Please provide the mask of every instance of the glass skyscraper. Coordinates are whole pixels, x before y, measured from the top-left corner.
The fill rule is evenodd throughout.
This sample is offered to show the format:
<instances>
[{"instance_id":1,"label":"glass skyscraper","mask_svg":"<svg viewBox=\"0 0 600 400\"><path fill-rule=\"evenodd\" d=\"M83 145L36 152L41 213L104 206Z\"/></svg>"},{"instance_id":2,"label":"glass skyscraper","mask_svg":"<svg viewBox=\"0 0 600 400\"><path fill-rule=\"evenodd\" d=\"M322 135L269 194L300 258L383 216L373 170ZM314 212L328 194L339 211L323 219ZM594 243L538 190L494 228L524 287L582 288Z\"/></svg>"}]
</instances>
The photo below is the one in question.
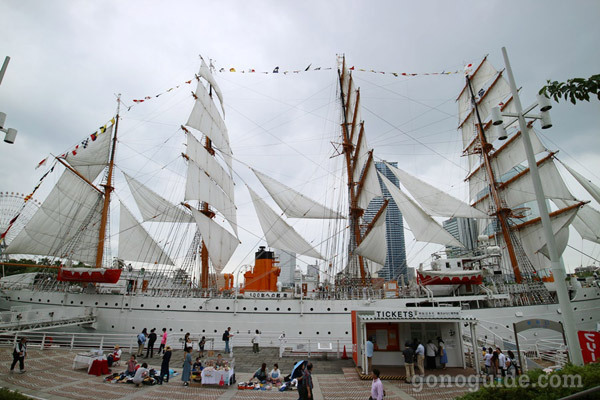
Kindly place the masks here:
<instances>
[{"instance_id":1,"label":"glass skyscraper","mask_svg":"<svg viewBox=\"0 0 600 400\"><path fill-rule=\"evenodd\" d=\"M385 265L379 270L378 275L386 280L398 280L401 274L407 278L407 270L405 245L402 215L383 182L379 179L380 186L383 193L383 197L378 197L373 199L365 211L364 217L365 223L370 223L382 205L384 198L390 200L387 207L386 222L387 252ZM388 179L395 185L399 187L399 182L397 178L389 169L384 162L376 162L375 165L378 171ZM388 163L396 168L397 162L390 162Z\"/></svg>"}]
</instances>

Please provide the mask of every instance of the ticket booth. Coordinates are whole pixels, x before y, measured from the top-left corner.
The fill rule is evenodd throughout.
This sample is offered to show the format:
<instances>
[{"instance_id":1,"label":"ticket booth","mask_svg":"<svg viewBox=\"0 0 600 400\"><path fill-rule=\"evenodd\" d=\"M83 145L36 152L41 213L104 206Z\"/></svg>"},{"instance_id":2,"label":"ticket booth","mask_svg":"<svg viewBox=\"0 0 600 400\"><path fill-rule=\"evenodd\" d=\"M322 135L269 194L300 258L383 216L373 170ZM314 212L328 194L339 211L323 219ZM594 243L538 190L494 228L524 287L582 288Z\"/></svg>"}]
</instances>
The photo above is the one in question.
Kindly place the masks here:
<instances>
[{"instance_id":1,"label":"ticket booth","mask_svg":"<svg viewBox=\"0 0 600 400\"><path fill-rule=\"evenodd\" d=\"M366 343L369 337L373 338L374 346L373 365L404 366L404 360L402 352L407 341L412 343L415 338L425 346L429 339L437 345L437 338L441 337L445 344L448 357L447 367L455 367L466 368L466 363L462 339L462 332L466 329L470 330L472 340L476 340L474 332L477 321L473 316L463 314L461 308L447 307L413 307L408 308L373 310L360 310L352 311L352 322L353 358L357 366L361 368L364 374L367 370ZM478 348L475 342L473 348Z\"/></svg>"}]
</instances>

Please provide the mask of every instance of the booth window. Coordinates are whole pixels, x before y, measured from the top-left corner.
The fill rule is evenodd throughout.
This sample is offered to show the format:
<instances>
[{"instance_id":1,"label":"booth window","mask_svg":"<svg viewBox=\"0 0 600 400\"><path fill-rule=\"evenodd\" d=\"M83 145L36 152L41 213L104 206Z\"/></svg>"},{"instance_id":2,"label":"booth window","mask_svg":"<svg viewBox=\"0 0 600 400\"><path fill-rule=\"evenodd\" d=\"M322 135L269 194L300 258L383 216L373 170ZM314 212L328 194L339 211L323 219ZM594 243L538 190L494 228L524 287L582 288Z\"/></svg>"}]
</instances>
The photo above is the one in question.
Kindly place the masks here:
<instances>
[{"instance_id":1,"label":"booth window","mask_svg":"<svg viewBox=\"0 0 600 400\"><path fill-rule=\"evenodd\" d=\"M386 323L368 323L366 328L367 332L367 337L373 337L375 340L374 345L374 350L379 351L400 351L398 332L398 324Z\"/></svg>"}]
</instances>

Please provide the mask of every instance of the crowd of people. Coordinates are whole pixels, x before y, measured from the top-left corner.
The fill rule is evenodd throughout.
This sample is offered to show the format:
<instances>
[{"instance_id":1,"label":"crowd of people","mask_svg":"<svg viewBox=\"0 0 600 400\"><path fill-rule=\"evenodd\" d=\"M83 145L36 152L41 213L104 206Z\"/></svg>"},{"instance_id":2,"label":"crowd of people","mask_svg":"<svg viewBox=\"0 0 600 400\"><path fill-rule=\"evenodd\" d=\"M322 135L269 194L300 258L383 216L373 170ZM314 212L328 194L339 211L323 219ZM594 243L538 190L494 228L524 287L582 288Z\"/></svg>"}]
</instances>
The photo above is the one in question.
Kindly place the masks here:
<instances>
[{"instance_id":1,"label":"crowd of people","mask_svg":"<svg viewBox=\"0 0 600 400\"><path fill-rule=\"evenodd\" d=\"M483 363L485 367L486 376L490 379L499 379L502 377L520 375L520 370L513 352L509 350L505 355L500 348L493 349L492 346L486 349L483 345L482 351L483 359Z\"/></svg>"}]
</instances>

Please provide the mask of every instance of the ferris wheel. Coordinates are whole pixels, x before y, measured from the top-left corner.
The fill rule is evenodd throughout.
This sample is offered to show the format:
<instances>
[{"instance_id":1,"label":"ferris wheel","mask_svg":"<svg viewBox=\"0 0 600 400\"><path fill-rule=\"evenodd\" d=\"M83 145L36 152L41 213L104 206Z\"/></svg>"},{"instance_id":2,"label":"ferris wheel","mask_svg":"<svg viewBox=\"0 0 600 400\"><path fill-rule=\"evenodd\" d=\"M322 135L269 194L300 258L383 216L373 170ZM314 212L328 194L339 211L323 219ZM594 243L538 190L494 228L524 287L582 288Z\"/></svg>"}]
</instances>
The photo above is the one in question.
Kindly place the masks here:
<instances>
[{"instance_id":1,"label":"ferris wheel","mask_svg":"<svg viewBox=\"0 0 600 400\"><path fill-rule=\"evenodd\" d=\"M19 216L10 229L3 240L0 243L0 250L11 242L29 221L42 204L35 199L31 199L25 203L25 198L27 195L16 192L0 192L0 235L6 231L14 217L18 215Z\"/></svg>"}]
</instances>

